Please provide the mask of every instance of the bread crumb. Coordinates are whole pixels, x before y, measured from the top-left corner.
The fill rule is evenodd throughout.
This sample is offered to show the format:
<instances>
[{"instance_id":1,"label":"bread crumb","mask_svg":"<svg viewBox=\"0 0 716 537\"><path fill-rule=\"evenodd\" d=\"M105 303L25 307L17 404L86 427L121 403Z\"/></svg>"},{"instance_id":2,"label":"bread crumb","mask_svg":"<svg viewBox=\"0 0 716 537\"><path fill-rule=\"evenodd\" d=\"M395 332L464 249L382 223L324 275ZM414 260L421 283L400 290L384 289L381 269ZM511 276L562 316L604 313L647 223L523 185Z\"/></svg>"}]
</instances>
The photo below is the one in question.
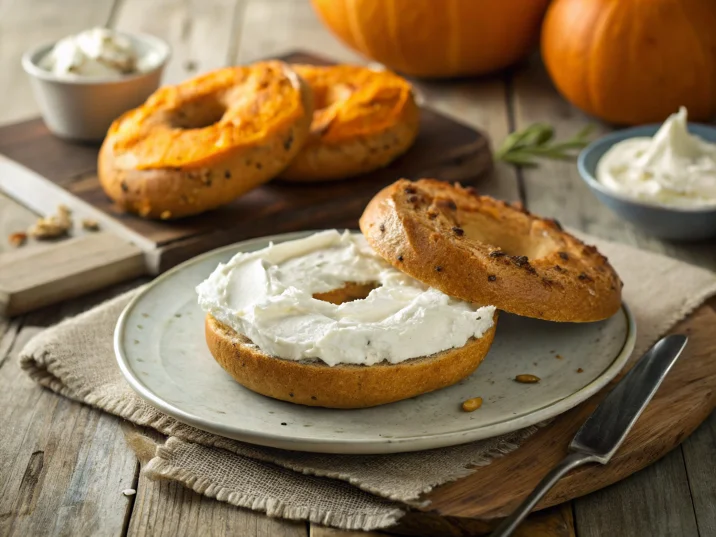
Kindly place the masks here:
<instances>
[{"instance_id":1,"label":"bread crumb","mask_svg":"<svg viewBox=\"0 0 716 537\"><path fill-rule=\"evenodd\" d=\"M16 248L22 246L27 240L27 234L24 232L16 232L9 235L8 240L11 246L16 247Z\"/></svg>"},{"instance_id":2,"label":"bread crumb","mask_svg":"<svg viewBox=\"0 0 716 537\"><path fill-rule=\"evenodd\" d=\"M584 371L581 367L577 369L576 372L578 373L582 373Z\"/></svg>"},{"instance_id":3,"label":"bread crumb","mask_svg":"<svg viewBox=\"0 0 716 537\"><path fill-rule=\"evenodd\" d=\"M556 358L561 360L562 359L564 358L559 354L556 354L555 357Z\"/></svg>"},{"instance_id":4,"label":"bread crumb","mask_svg":"<svg viewBox=\"0 0 716 537\"><path fill-rule=\"evenodd\" d=\"M132 496L136 494L136 490L131 488L130 488L123 490L122 493L125 496Z\"/></svg>"},{"instance_id":5,"label":"bread crumb","mask_svg":"<svg viewBox=\"0 0 716 537\"><path fill-rule=\"evenodd\" d=\"M81 221L82 228L89 231L98 231L99 229L99 224L96 220L87 218L86 218Z\"/></svg>"},{"instance_id":6,"label":"bread crumb","mask_svg":"<svg viewBox=\"0 0 716 537\"><path fill-rule=\"evenodd\" d=\"M32 237L40 240L56 238L67 235L72 226L71 210L64 205L58 205L57 214L39 218L35 224L28 229L27 234Z\"/></svg>"},{"instance_id":7,"label":"bread crumb","mask_svg":"<svg viewBox=\"0 0 716 537\"><path fill-rule=\"evenodd\" d=\"M165 210L160 214L160 218L163 220L165 220L170 219L172 215L171 211L167 210Z\"/></svg>"}]
</instances>

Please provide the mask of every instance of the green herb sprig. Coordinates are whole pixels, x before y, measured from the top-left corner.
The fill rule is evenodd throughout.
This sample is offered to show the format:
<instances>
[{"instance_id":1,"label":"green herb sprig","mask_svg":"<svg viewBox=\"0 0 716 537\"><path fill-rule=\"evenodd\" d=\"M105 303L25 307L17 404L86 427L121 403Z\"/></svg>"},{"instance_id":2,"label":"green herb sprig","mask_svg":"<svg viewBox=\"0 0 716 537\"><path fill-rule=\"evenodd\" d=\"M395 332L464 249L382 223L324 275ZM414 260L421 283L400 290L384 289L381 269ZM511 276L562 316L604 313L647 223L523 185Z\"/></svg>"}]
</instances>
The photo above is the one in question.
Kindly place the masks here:
<instances>
[{"instance_id":1,"label":"green herb sprig","mask_svg":"<svg viewBox=\"0 0 716 537\"><path fill-rule=\"evenodd\" d=\"M514 132L507 136L495 153L496 159L521 167L534 167L538 165L538 159L573 160L581 149L590 143L589 137L594 129L594 125L588 125L580 130L570 139L563 141L554 141L554 129L551 125L543 123L535 123L520 131Z\"/></svg>"}]
</instances>

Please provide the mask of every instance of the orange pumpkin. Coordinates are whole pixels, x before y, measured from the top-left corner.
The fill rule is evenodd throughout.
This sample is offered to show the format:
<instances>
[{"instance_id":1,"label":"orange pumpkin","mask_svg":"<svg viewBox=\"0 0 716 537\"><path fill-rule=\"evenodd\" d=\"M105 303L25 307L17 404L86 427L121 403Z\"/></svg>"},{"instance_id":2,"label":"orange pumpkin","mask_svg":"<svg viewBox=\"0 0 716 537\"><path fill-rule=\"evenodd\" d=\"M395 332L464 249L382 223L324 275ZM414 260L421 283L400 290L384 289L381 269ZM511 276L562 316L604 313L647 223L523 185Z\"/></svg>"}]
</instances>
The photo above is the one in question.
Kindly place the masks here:
<instances>
[{"instance_id":1,"label":"orange pumpkin","mask_svg":"<svg viewBox=\"0 0 716 537\"><path fill-rule=\"evenodd\" d=\"M716 112L716 0L555 0L548 9L542 32L542 55L548 71L559 91L574 104L588 113L610 122L621 124L636 124L662 121L682 105L688 108L690 119L709 120Z\"/></svg>"},{"instance_id":2,"label":"orange pumpkin","mask_svg":"<svg viewBox=\"0 0 716 537\"><path fill-rule=\"evenodd\" d=\"M538 42L540 23L550 0L312 0L312 4L325 23L338 37L355 50L399 72L420 77L450 77L482 74L509 66L529 53Z\"/></svg>"}]
</instances>

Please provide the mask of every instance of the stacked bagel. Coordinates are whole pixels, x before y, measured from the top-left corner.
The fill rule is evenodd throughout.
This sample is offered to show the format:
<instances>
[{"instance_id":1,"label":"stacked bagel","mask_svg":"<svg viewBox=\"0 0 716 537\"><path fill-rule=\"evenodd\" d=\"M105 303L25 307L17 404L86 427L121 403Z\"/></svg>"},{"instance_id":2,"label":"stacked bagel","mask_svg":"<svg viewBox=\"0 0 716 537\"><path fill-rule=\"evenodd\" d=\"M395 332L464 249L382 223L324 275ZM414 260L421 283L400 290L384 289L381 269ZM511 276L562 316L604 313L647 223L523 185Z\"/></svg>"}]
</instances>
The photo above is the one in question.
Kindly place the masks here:
<instances>
[{"instance_id":1,"label":"stacked bagel","mask_svg":"<svg viewBox=\"0 0 716 537\"><path fill-rule=\"evenodd\" d=\"M535 216L520 207L476 194L475 190L430 179L412 181L401 179L379 192L368 204L360 220L360 229L372 253L402 276L411 278L404 285L421 285L460 307L474 306L477 320L485 326L484 312L493 312L489 329L482 329L449 348L399 361L389 356L378 363L368 362L338 363L317 353L309 346L304 354L290 356L269 352L238 327L231 328L232 315L246 313L245 303L238 313L206 308L206 338L210 351L219 364L241 384L263 395L298 404L338 408L357 408L389 403L452 385L471 374L478 367L490 349L498 319L497 310L548 321L581 323L603 320L616 313L621 306L621 281L603 254L563 230L556 221ZM375 281L351 281L344 279L331 291L313 295L313 299L338 304L354 300L370 300L377 286ZM395 317L406 321L405 337L419 337L408 330L415 317L401 310ZM445 333L426 324L422 338L442 338ZM228 267L220 266L207 281L225 279ZM272 254L263 258L261 266L270 272L276 259ZM292 333L271 342L291 348ZM289 320L299 305L294 301L283 311ZM362 324L343 323L342 329L361 332ZM317 315L329 315L334 311L316 304ZM372 297L379 307L385 307L386 296ZM324 255L312 256L317 271ZM290 288L286 292L292 297L303 290ZM258 278L247 278L246 285L256 285ZM260 308L277 306L273 298ZM340 272L341 266L333 266L331 275ZM290 327L311 325L296 321ZM363 350L372 353L369 340ZM354 261L347 259L347 271ZM302 270L313 268L303 263Z\"/></svg>"},{"instance_id":2,"label":"stacked bagel","mask_svg":"<svg viewBox=\"0 0 716 537\"><path fill-rule=\"evenodd\" d=\"M177 85L160 88L141 106L122 115L110 127L99 154L98 171L100 182L107 195L122 209L148 218L171 219L198 214L225 204L248 191L274 178L297 182L338 180L362 174L387 165L411 146L419 130L419 113L410 84L404 79L390 72L349 65L321 67L270 61L250 65L220 69Z\"/></svg>"}]
</instances>

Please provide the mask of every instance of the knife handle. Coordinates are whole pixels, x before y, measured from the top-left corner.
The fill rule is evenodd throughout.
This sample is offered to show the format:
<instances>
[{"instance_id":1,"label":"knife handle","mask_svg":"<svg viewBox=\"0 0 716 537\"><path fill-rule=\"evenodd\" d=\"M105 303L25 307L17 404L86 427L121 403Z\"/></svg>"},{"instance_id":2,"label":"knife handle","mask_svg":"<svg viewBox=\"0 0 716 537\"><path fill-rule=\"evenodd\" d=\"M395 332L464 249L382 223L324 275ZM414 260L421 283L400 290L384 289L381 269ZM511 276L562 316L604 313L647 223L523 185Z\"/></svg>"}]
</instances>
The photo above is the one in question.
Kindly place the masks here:
<instances>
[{"instance_id":1,"label":"knife handle","mask_svg":"<svg viewBox=\"0 0 716 537\"><path fill-rule=\"evenodd\" d=\"M545 476L530 494L510 516L503 520L501 524L490 535L490 537L507 537L512 534L542 498L562 477L573 469L584 464L597 461L596 457L590 454L575 452L570 453Z\"/></svg>"}]
</instances>

